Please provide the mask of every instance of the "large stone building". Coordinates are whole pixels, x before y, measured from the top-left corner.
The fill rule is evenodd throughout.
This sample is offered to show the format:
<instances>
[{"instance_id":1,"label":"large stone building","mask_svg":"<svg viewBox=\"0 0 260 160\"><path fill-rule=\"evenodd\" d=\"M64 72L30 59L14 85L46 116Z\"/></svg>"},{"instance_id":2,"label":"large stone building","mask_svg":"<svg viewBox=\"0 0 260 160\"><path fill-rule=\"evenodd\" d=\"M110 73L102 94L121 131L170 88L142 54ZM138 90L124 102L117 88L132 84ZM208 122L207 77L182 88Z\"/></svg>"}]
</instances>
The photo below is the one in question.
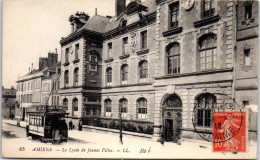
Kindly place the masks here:
<instances>
[{"instance_id":1,"label":"large stone building","mask_svg":"<svg viewBox=\"0 0 260 160\"><path fill-rule=\"evenodd\" d=\"M236 22L235 5L235 1L181 1L157 0L157 24L156 29L157 45L156 73L154 86L155 90L155 104L154 137L159 137L163 133L165 136L165 140L176 141L181 137L183 139L202 139L198 133L208 130L212 130L212 110L215 105L221 103L223 97L217 94L224 94L231 97L234 97L233 82L233 72L234 66L233 62L235 41L235 26ZM158 128L162 125L163 129ZM195 123L191 120L195 119Z\"/></svg>"},{"instance_id":2,"label":"large stone building","mask_svg":"<svg viewBox=\"0 0 260 160\"><path fill-rule=\"evenodd\" d=\"M115 17L103 17L96 14L90 19L85 13L79 13L70 17L72 32L69 36L61 40L62 51L61 84L61 97L64 106L67 106L72 118L99 117L94 125L111 129L119 128L119 120L123 120L123 129L152 135L155 140L163 139L176 142L180 139L193 140L199 140L203 139L198 133L212 132L212 118L214 107L220 106L227 97L235 100L241 110L250 110L248 121L251 125L249 131L251 137L256 135L256 123L252 123L256 117L248 107L252 105L257 105L257 71L258 9L258 2L216 1L203 0L199 1L191 0L180 1L176 0L147 0L142 2L138 0L132 0L127 6L125 0L116 0L115 11ZM94 98L95 103L91 102Z\"/></svg>"}]
</instances>

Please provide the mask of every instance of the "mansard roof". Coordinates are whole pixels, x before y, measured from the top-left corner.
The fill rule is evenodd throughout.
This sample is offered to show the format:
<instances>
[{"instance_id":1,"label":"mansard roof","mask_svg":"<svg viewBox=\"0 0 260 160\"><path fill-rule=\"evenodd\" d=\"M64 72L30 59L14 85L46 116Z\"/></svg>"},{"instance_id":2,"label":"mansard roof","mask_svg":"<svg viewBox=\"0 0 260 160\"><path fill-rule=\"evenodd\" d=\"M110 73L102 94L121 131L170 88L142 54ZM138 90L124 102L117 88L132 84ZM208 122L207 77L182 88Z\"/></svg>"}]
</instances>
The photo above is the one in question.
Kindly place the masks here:
<instances>
[{"instance_id":1,"label":"mansard roof","mask_svg":"<svg viewBox=\"0 0 260 160\"><path fill-rule=\"evenodd\" d=\"M136 9L140 8L141 10L138 10L143 13L141 14L144 16L148 15L156 11L156 7L155 0L147 0L141 3L141 4L137 2L132 2L127 5L126 9L122 14L117 17L116 16L111 19L109 24L106 27L106 32L112 31L113 30L119 27L120 23L122 19L127 20L128 20L130 16L129 17L130 12L132 12ZM146 9L144 10L141 9Z\"/></svg>"},{"instance_id":2,"label":"mansard roof","mask_svg":"<svg viewBox=\"0 0 260 160\"><path fill-rule=\"evenodd\" d=\"M106 33L116 29L120 27L120 23L122 23L122 20L126 20L130 19L131 14L129 13L132 13L136 11L143 14L141 15L144 16L144 17L152 13L156 12L156 5L155 0L147 0L141 3L137 2L132 2L127 5L125 11L118 16L119 17L115 16L111 18L110 17L106 17L99 15L96 14L89 19L81 28L77 29L77 30L61 40L60 43L63 44L67 43L76 36L82 36L83 31L85 31L96 34L102 35Z\"/></svg>"},{"instance_id":3,"label":"mansard roof","mask_svg":"<svg viewBox=\"0 0 260 160\"><path fill-rule=\"evenodd\" d=\"M97 15L95 15L89 19L85 25L76 31L77 32L78 32L85 29L96 32L100 33L104 33L105 32L105 28L109 22L110 20L110 18L99 15L95 14Z\"/></svg>"}]
</instances>

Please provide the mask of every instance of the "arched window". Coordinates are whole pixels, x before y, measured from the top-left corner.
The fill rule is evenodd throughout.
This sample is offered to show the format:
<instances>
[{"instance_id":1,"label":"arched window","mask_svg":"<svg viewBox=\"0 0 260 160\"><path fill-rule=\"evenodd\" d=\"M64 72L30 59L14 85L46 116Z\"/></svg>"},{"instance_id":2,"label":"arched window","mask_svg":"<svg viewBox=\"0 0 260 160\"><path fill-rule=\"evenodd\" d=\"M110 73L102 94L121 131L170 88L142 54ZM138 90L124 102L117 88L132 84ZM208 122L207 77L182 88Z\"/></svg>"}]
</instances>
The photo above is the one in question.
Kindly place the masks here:
<instances>
[{"instance_id":1,"label":"arched window","mask_svg":"<svg viewBox=\"0 0 260 160\"><path fill-rule=\"evenodd\" d=\"M129 65L125 64L123 66L122 64L121 71L121 80L122 84L127 84L128 82L128 66Z\"/></svg>"},{"instance_id":2,"label":"arched window","mask_svg":"<svg viewBox=\"0 0 260 160\"><path fill-rule=\"evenodd\" d=\"M79 75L79 68L75 68L74 71L74 86L77 86L78 85Z\"/></svg>"},{"instance_id":3,"label":"arched window","mask_svg":"<svg viewBox=\"0 0 260 160\"><path fill-rule=\"evenodd\" d=\"M180 73L180 50L179 43L172 43L168 45L166 51L167 49L167 53L168 67L168 74L176 74Z\"/></svg>"},{"instance_id":4,"label":"arched window","mask_svg":"<svg viewBox=\"0 0 260 160\"><path fill-rule=\"evenodd\" d=\"M127 116L127 111L128 103L127 99L123 98L121 100L120 98L119 105L119 116L120 118L120 114L121 112L121 117L124 118L128 117Z\"/></svg>"},{"instance_id":5,"label":"arched window","mask_svg":"<svg viewBox=\"0 0 260 160\"><path fill-rule=\"evenodd\" d=\"M63 100L63 106L64 110L66 110L67 112L68 108L68 100L69 99L65 98Z\"/></svg>"},{"instance_id":6,"label":"arched window","mask_svg":"<svg viewBox=\"0 0 260 160\"><path fill-rule=\"evenodd\" d=\"M246 20L249 19L253 18L252 17L252 9L253 11L252 7L253 9L252 2L245 2L244 5L244 16Z\"/></svg>"},{"instance_id":7,"label":"arched window","mask_svg":"<svg viewBox=\"0 0 260 160\"><path fill-rule=\"evenodd\" d=\"M212 125L212 112L215 107L216 103L216 98L213 94L207 93L203 93L205 94L202 94L196 98L197 104L196 117L197 115L197 126L207 127L211 127Z\"/></svg>"},{"instance_id":8,"label":"arched window","mask_svg":"<svg viewBox=\"0 0 260 160\"><path fill-rule=\"evenodd\" d=\"M106 79L107 83L106 84L107 86L111 86L112 84L112 69L110 66L108 69L107 67L106 74Z\"/></svg>"},{"instance_id":9,"label":"arched window","mask_svg":"<svg viewBox=\"0 0 260 160\"><path fill-rule=\"evenodd\" d=\"M76 98L74 98L72 102L72 105L73 111L78 111L78 99Z\"/></svg>"},{"instance_id":10,"label":"arched window","mask_svg":"<svg viewBox=\"0 0 260 160\"><path fill-rule=\"evenodd\" d=\"M139 98L137 101L137 107L138 113L137 111L138 115L137 113L138 116L138 119L147 119L147 100L144 98Z\"/></svg>"},{"instance_id":11,"label":"arched window","mask_svg":"<svg viewBox=\"0 0 260 160\"><path fill-rule=\"evenodd\" d=\"M214 34L210 33L210 34L205 35L199 38L199 42L198 40L199 46L199 62L200 70L204 70L217 68L216 67L216 58L217 40L217 36Z\"/></svg>"},{"instance_id":12,"label":"arched window","mask_svg":"<svg viewBox=\"0 0 260 160\"><path fill-rule=\"evenodd\" d=\"M111 110L112 103L111 99L107 99L104 101L105 111L105 115L106 117L110 117L111 116L112 108Z\"/></svg>"},{"instance_id":13,"label":"arched window","mask_svg":"<svg viewBox=\"0 0 260 160\"><path fill-rule=\"evenodd\" d=\"M146 82L148 75L148 64L146 60L142 60L144 61L140 61L139 64L139 72L140 76L139 79L140 77L140 82Z\"/></svg>"},{"instance_id":14,"label":"arched window","mask_svg":"<svg viewBox=\"0 0 260 160\"><path fill-rule=\"evenodd\" d=\"M65 87L68 87L69 81L69 71L67 69L64 74L64 81Z\"/></svg>"}]
</instances>

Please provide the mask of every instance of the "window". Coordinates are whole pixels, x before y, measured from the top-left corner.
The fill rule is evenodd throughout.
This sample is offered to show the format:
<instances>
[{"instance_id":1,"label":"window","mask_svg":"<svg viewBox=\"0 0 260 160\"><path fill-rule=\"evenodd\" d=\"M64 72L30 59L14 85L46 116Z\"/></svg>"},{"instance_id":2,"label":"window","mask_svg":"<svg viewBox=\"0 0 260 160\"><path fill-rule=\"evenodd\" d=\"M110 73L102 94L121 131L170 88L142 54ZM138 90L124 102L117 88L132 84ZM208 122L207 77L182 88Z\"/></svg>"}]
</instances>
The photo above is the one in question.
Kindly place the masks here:
<instances>
[{"instance_id":1,"label":"window","mask_svg":"<svg viewBox=\"0 0 260 160\"><path fill-rule=\"evenodd\" d=\"M245 13L244 11L245 15L244 16L246 20L249 19L253 18L252 17L252 3L250 2L245 2L244 5L244 9Z\"/></svg>"},{"instance_id":2,"label":"window","mask_svg":"<svg viewBox=\"0 0 260 160\"><path fill-rule=\"evenodd\" d=\"M167 52L168 69L168 74L176 74L180 73L180 50L179 43L172 43L168 45L166 50Z\"/></svg>"},{"instance_id":3,"label":"window","mask_svg":"<svg viewBox=\"0 0 260 160\"><path fill-rule=\"evenodd\" d=\"M251 66L251 60L250 53L250 49L245 49L244 52L244 66Z\"/></svg>"},{"instance_id":4,"label":"window","mask_svg":"<svg viewBox=\"0 0 260 160\"><path fill-rule=\"evenodd\" d=\"M144 98L139 98L137 101L138 119L147 119L147 100Z\"/></svg>"},{"instance_id":5,"label":"window","mask_svg":"<svg viewBox=\"0 0 260 160\"><path fill-rule=\"evenodd\" d=\"M74 86L77 86L78 85L79 75L79 68L75 68L74 71Z\"/></svg>"},{"instance_id":6,"label":"window","mask_svg":"<svg viewBox=\"0 0 260 160\"><path fill-rule=\"evenodd\" d=\"M111 106L112 102L110 99L106 99L105 102L104 107L105 105L105 116L107 117L111 117L111 108L112 104Z\"/></svg>"},{"instance_id":7,"label":"window","mask_svg":"<svg viewBox=\"0 0 260 160\"><path fill-rule=\"evenodd\" d=\"M98 61L97 56L92 54L91 56L90 54L90 61L89 59L90 63L90 71L95 71L96 73L97 69L97 63Z\"/></svg>"},{"instance_id":8,"label":"window","mask_svg":"<svg viewBox=\"0 0 260 160\"><path fill-rule=\"evenodd\" d=\"M213 109L215 108L216 102L216 97L214 95L207 93L205 93L196 98L197 103L198 107L197 106L197 111L196 116L197 114L197 126L207 127L211 127L212 125L212 119Z\"/></svg>"},{"instance_id":9,"label":"window","mask_svg":"<svg viewBox=\"0 0 260 160\"><path fill-rule=\"evenodd\" d=\"M68 87L69 81L69 71L67 69L64 74L64 77L65 87Z\"/></svg>"},{"instance_id":10,"label":"window","mask_svg":"<svg viewBox=\"0 0 260 160\"><path fill-rule=\"evenodd\" d=\"M125 64L123 66L122 64L121 71L121 80L122 84L127 84L128 82L128 66L129 65Z\"/></svg>"},{"instance_id":11,"label":"window","mask_svg":"<svg viewBox=\"0 0 260 160\"><path fill-rule=\"evenodd\" d=\"M68 108L68 100L69 99L65 98L63 100L63 107L67 112Z\"/></svg>"},{"instance_id":12,"label":"window","mask_svg":"<svg viewBox=\"0 0 260 160\"><path fill-rule=\"evenodd\" d=\"M215 8L212 6L214 6L213 2L214 4L213 0L203 0L202 3L202 17L209 17L214 15L215 13Z\"/></svg>"},{"instance_id":13,"label":"window","mask_svg":"<svg viewBox=\"0 0 260 160\"><path fill-rule=\"evenodd\" d=\"M78 60L79 56L79 44L76 44L75 47L75 60Z\"/></svg>"},{"instance_id":14,"label":"window","mask_svg":"<svg viewBox=\"0 0 260 160\"><path fill-rule=\"evenodd\" d=\"M139 62L139 72L140 76L139 79L140 77L140 82L146 82L148 75L148 64L146 60L142 60L144 61Z\"/></svg>"},{"instance_id":15,"label":"window","mask_svg":"<svg viewBox=\"0 0 260 160\"><path fill-rule=\"evenodd\" d=\"M65 63L68 63L69 59L69 48L66 48L65 53Z\"/></svg>"},{"instance_id":16,"label":"window","mask_svg":"<svg viewBox=\"0 0 260 160\"><path fill-rule=\"evenodd\" d=\"M199 58L200 70L212 69L216 68L216 47L217 39L215 34L209 34L202 36L199 40Z\"/></svg>"},{"instance_id":17,"label":"window","mask_svg":"<svg viewBox=\"0 0 260 160\"><path fill-rule=\"evenodd\" d=\"M146 49L147 47L147 31L143 31L142 33L141 31L141 49Z\"/></svg>"},{"instance_id":18,"label":"window","mask_svg":"<svg viewBox=\"0 0 260 160\"><path fill-rule=\"evenodd\" d=\"M124 99L120 99L119 104L119 116L120 118L120 113L122 118L126 118L127 116L127 107L128 103L127 99L123 98Z\"/></svg>"},{"instance_id":19,"label":"window","mask_svg":"<svg viewBox=\"0 0 260 160\"><path fill-rule=\"evenodd\" d=\"M111 58L112 54L112 42L108 43L108 49L107 54L108 52L107 56L107 59Z\"/></svg>"},{"instance_id":20,"label":"window","mask_svg":"<svg viewBox=\"0 0 260 160\"><path fill-rule=\"evenodd\" d=\"M74 98L72 102L72 105L73 111L78 111L78 99L76 98Z\"/></svg>"},{"instance_id":21,"label":"window","mask_svg":"<svg viewBox=\"0 0 260 160\"><path fill-rule=\"evenodd\" d=\"M112 84L112 69L110 66L108 69L107 67L106 73L107 77L106 75L107 83L106 85L109 86L113 85Z\"/></svg>"},{"instance_id":22,"label":"window","mask_svg":"<svg viewBox=\"0 0 260 160\"><path fill-rule=\"evenodd\" d=\"M123 54L122 52L123 55L128 54L128 37L124 38L123 39L123 43L122 50Z\"/></svg>"},{"instance_id":23,"label":"window","mask_svg":"<svg viewBox=\"0 0 260 160\"><path fill-rule=\"evenodd\" d=\"M175 3L174 3L169 6L170 10L170 28L174 28L178 27L179 23L179 2Z\"/></svg>"}]
</instances>

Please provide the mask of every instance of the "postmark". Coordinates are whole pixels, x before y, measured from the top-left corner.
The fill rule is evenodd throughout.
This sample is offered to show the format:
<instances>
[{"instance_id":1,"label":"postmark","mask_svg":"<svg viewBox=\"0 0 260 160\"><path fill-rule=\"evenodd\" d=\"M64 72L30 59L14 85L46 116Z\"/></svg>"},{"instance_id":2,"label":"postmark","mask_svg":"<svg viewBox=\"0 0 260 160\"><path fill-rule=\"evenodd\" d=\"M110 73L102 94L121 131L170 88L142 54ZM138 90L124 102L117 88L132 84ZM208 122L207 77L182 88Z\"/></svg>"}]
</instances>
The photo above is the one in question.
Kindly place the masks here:
<instances>
[{"instance_id":1,"label":"postmark","mask_svg":"<svg viewBox=\"0 0 260 160\"><path fill-rule=\"evenodd\" d=\"M214 143L223 143L230 140L239 133L242 126L244 122L243 123L243 118L245 118L243 115L242 109L236 102L233 98L225 94L217 93L211 93L211 94L203 99L199 99L195 104L195 106L193 112L192 123L193 121L194 130L200 137L206 141ZM230 115L236 115L236 125L239 127L235 130L233 129L231 134L228 136L226 136L217 140L214 139L214 125L220 125L221 123L222 122L217 122L217 124L214 123L215 117L214 118L215 113L219 113L215 115L217 115L221 113L234 113ZM223 116L221 120L224 118Z\"/></svg>"},{"instance_id":2,"label":"postmark","mask_svg":"<svg viewBox=\"0 0 260 160\"><path fill-rule=\"evenodd\" d=\"M246 152L246 113L245 111L241 112L237 111L227 111L225 112L217 112L213 114L213 144L213 152L231 152L235 153L240 152Z\"/></svg>"}]
</instances>

